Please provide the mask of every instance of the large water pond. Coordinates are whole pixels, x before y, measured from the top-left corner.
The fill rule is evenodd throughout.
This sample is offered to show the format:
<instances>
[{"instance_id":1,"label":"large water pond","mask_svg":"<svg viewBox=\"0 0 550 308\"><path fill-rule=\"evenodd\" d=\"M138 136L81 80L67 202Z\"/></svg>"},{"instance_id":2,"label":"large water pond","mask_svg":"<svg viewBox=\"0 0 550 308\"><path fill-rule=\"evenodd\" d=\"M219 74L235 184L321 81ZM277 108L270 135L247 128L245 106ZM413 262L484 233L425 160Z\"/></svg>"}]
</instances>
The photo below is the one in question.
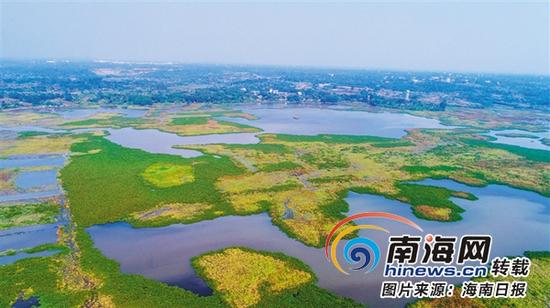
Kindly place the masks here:
<instances>
[{"instance_id":1,"label":"large water pond","mask_svg":"<svg viewBox=\"0 0 550 308\"><path fill-rule=\"evenodd\" d=\"M306 246L287 236L272 224L267 214L238 217L225 217L189 225L173 225L165 227L136 229L125 223L116 223L94 226L88 229L97 247L107 256L120 262L122 271L128 273L135 273L187 289L202 295L208 295L211 291L203 281L197 277L190 264L191 258L209 251L231 246L244 246L256 249L281 252L300 259L312 267L319 279L319 285L336 293L373 306L395 305L396 301L386 302L378 297L382 279L381 266L367 275L360 273L347 276L340 273L325 260L322 250ZM493 238L492 256L520 255L526 250L550 250L550 232L549 199L534 193L497 185L491 185L484 188L475 188L449 181L425 180L421 184L441 186L473 193L478 197L477 201L452 199L466 210L461 221L452 223L432 222L418 219L412 215L409 205L377 196L351 193L346 199L350 206L350 214L367 211L384 211L404 216L418 223L427 233L459 236L463 234L491 234ZM414 229L378 219L375 223L387 228L394 234L417 234ZM387 243L387 234L366 231L362 231L363 235L370 237L380 244ZM382 256L386 253L386 245L380 245Z\"/></svg>"},{"instance_id":2,"label":"large water pond","mask_svg":"<svg viewBox=\"0 0 550 308\"><path fill-rule=\"evenodd\" d=\"M251 121L239 118L222 118L227 120L258 127L269 133L305 134L309 135L326 133L337 134L368 135L399 138L406 134L405 129L414 128L453 128L442 125L436 120L413 116L400 113L374 113L354 111L343 111L327 109L305 108L281 108L275 109L244 109L259 118ZM106 139L126 147L142 149L149 152L179 155L186 157L193 157L200 156L202 152L185 149L175 149L174 146L179 145L214 144L220 143L231 144L252 144L260 142L254 133L215 134L194 136L179 136L173 133L164 132L154 129L145 129L123 128L121 129L106 129L110 134Z\"/></svg>"},{"instance_id":3,"label":"large water pond","mask_svg":"<svg viewBox=\"0 0 550 308\"><path fill-rule=\"evenodd\" d=\"M306 135L327 134L337 134L366 135L399 138L406 134L406 129L419 128L453 128L443 125L437 120L420 117L402 113L391 113L387 112L377 113L357 111L346 111L329 109L307 108L262 108L258 109L252 108L244 108L243 110L258 117L256 120L248 120L240 118L223 118L227 120L258 127L269 133L280 133Z\"/></svg>"},{"instance_id":4,"label":"large water pond","mask_svg":"<svg viewBox=\"0 0 550 308\"><path fill-rule=\"evenodd\" d=\"M497 131L492 131L486 134L493 137L497 139L491 142L504 144L513 145L534 149L550 150L550 146L546 145L542 143L542 139L546 138L550 139L550 131L544 132L531 132L520 130L501 130Z\"/></svg>"},{"instance_id":5,"label":"large water pond","mask_svg":"<svg viewBox=\"0 0 550 308\"><path fill-rule=\"evenodd\" d=\"M124 147L141 149L148 152L179 155L185 157L196 157L203 154L199 151L184 149L177 149L173 146L180 145L217 144L219 143L232 144L249 144L258 143L259 141L255 134L251 133L216 134L193 136L178 136L177 134L164 132L154 129L145 129L124 128L120 129L107 129L109 135L105 138Z\"/></svg>"}]
</instances>

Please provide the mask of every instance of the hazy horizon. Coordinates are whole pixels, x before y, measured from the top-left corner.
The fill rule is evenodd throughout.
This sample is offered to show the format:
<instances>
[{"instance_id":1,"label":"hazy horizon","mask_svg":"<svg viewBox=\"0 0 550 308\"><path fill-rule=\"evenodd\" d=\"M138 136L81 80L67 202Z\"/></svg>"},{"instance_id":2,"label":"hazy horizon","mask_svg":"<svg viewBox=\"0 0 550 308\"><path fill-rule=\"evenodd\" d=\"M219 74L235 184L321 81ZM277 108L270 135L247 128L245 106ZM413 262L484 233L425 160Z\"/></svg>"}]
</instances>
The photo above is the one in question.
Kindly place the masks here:
<instances>
[{"instance_id":1,"label":"hazy horizon","mask_svg":"<svg viewBox=\"0 0 550 308\"><path fill-rule=\"evenodd\" d=\"M1 5L1 26L0 58L8 60L46 60L148 62L161 63L265 66L404 71L544 75L550 75L549 50L549 3L540 1L526 3L502 2L467 3L452 2L444 3L422 2L381 3L373 2L321 3L303 2L299 3L233 2L222 1L207 3L169 1L128 3L107 3L99 1L71 3L17 2L3 1Z\"/></svg>"}]
</instances>

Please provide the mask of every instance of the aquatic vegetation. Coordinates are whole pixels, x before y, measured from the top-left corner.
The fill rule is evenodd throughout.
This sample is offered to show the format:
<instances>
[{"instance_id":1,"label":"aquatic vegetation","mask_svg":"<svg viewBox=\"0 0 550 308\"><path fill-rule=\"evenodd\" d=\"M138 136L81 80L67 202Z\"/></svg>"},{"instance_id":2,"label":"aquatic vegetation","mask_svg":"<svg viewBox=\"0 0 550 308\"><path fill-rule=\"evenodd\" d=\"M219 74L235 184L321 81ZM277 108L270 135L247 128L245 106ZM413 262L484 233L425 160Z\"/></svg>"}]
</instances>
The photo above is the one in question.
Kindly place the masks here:
<instances>
[{"instance_id":1,"label":"aquatic vegetation","mask_svg":"<svg viewBox=\"0 0 550 308\"><path fill-rule=\"evenodd\" d=\"M336 305L340 307L355 306L353 302L333 295L319 288L314 286L315 276L307 266L296 259L277 253L260 252L245 248L236 247L213 252L194 258L192 262L195 269L199 272L230 306L235 307L267 306L272 307L278 307L290 305L308 305L315 306L316 302L325 305Z\"/></svg>"},{"instance_id":2,"label":"aquatic vegetation","mask_svg":"<svg viewBox=\"0 0 550 308\"><path fill-rule=\"evenodd\" d=\"M434 174L439 171L446 172L455 171L460 169L460 168L456 166L438 165L436 166L405 166L401 168L401 169L410 173L425 173Z\"/></svg>"},{"instance_id":3,"label":"aquatic vegetation","mask_svg":"<svg viewBox=\"0 0 550 308\"><path fill-rule=\"evenodd\" d=\"M132 213L145 211L156 207L160 204L181 203L201 203L210 204L215 207L205 213L203 218L209 218L216 217L215 211L221 211L225 214L231 214L233 210L215 186L216 181L222 176L240 175L243 171L225 157L217 158L210 155L205 155L192 159L183 158L179 156L147 153L141 150L125 148L100 137L94 136L88 136L86 140L72 146L71 151L84 153L99 149L100 151L94 154L72 156L70 162L61 172L61 177L64 188L70 201L71 211L74 220L81 226L88 226L98 223L103 223L124 220ZM145 170L153 164L190 166L192 163L194 171L194 181L175 186L160 189L152 187L141 176Z\"/></svg>"},{"instance_id":4,"label":"aquatic vegetation","mask_svg":"<svg viewBox=\"0 0 550 308\"><path fill-rule=\"evenodd\" d=\"M312 136L304 135L298 135L278 134L273 137L283 142L319 142L326 143L347 144L382 143L395 142L400 141L399 139L383 137L374 136L354 135L343 135L321 134ZM413 145L411 142L409 145Z\"/></svg>"},{"instance_id":5,"label":"aquatic vegetation","mask_svg":"<svg viewBox=\"0 0 550 308\"><path fill-rule=\"evenodd\" d=\"M181 185L185 183L192 182L194 179L193 170L192 166L188 165L182 165L163 163L154 163L146 168L142 175L145 180L155 186L161 188L166 188Z\"/></svg>"},{"instance_id":6,"label":"aquatic vegetation","mask_svg":"<svg viewBox=\"0 0 550 308\"><path fill-rule=\"evenodd\" d=\"M30 254L45 251L60 251L61 253L65 253L65 254L70 252L70 250L67 246L55 243L46 243L48 244L44 244L30 248L28 248L21 251L23 251Z\"/></svg>"},{"instance_id":7,"label":"aquatic vegetation","mask_svg":"<svg viewBox=\"0 0 550 308\"><path fill-rule=\"evenodd\" d=\"M60 205L51 202L46 203L30 204L23 204L5 205L0 207L0 230L15 227L30 225L51 223L55 222L57 216L60 212Z\"/></svg>"},{"instance_id":8,"label":"aquatic vegetation","mask_svg":"<svg viewBox=\"0 0 550 308\"><path fill-rule=\"evenodd\" d=\"M468 127L480 129L502 130L507 129L517 129L529 131L535 131L548 130L544 123L549 120L544 112L540 113L525 109L511 108L493 105L491 108L448 108L444 111L408 111L408 113L419 116L438 119L445 125Z\"/></svg>"},{"instance_id":9,"label":"aquatic vegetation","mask_svg":"<svg viewBox=\"0 0 550 308\"><path fill-rule=\"evenodd\" d=\"M10 307L22 293L27 297L35 295L40 295L40 304L44 306L71 307L75 307L81 305L85 300L87 294L84 292L77 292L60 289L58 289L57 282L61 275L61 264L59 255L49 258L35 258L23 259L13 264L4 266L0 266L0 275L3 279L0 280L0 306L5 307Z\"/></svg>"},{"instance_id":10,"label":"aquatic vegetation","mask_svg":"<svg viewBox=\"0 0 550 308\"><path fill-rule=\"evenodd\" d=\"M378 142L380 139L361 136L341 136L335 135L301 136L266 134L260 135L261 143L244 145L208 145L191 147L212 154L228 156L237 164L247 168L248 172L240 175L219 178L217 185L231 205L239 214L256 213L267 208L275 224L292 236L309 245L319 246L331 223L340 218L347 208L343 200L348 190L382 195L388 198L404 201L412 205L414 214L418 217L431 220L452 221L461 219L462 209L452 201L452 197L474 200L476 196L443 188L411 184L411 182L429 178L447 178L471 185L485 185L493 183L502 183L517 187L528 188L544 194L550 193L544 183L550 183L550 177L546 176L550 170L549 164L525 160L506 150L472 146L462 143L464 136L470 136L472 130L457 131L441 130L414 130L405 138L415 146L382 148L366 142ZM295 192L307 197L307 201L295 196ZM296 209L289 204L301 204ZM292 218L287 217L289 212L293 212ZM297 198L301 201L290 202Z\"/></svg>"},{"instance_id":11,"label":"aquatic vegetation","mask_svg":"<svg viewBox=\"0 0 550 308\"><path fill-rule=\"evenodd\" d=\"M447 221L451 220L452 209L448 208L441 207L437 207L425 205L419 205L414 207L414 210L417 215L423 217L427 217L431 219L442 221Z\"/></svg>"},{"instance_id":12,"label":"aquatic vegetation","mask_svg":"<svg viewBox=\"0 0 550 308\"><path fill-rule=\"evenodd\" d=\"M285 170L290 170L297 169L301 168L301 165L291 161L282 161L284 162L275 163L260 165L259 168L261 171L268 172L278 171Z\"/></svg>"},{"instance_id":13,"label":"aquatic vegetation","mask_svg":"<svg viewBox=\"0 0 550 308\"><path fill-rule=\"evenodd\" d=\"M113 114L97 114L92 117L84 120L70 121L66 122L61 125L62 126L70 128L103 128L108 127L115 128L132 127L136 127L150 123L154 123L153 119L135 118L130 118Z\"/></svg>"},{"instance_id":14,"label":"aquatic vegetation","mask_svg":"<svg viewBox=\"0 0 550 308\"><path fill-rule=\"evenodd\" d=\"M45 113L29 111L13 111L9 112L0 112L0 123L2 123L2 126L12 127L23 126L50 126L55 125L61 122L61 118L57 114L51 113Z\"/></svg>"},{"instance_id":15,"label":"aquatic vegetation","mask_svg":"<svg viewBox=\"0 0 550 308\"><path fill-rule=\"evenodd\" d=\"M194 261L194 265L199 268L208 280L211 281L213 286L223 294L222 296L231 306L238 307L248 307L260 303L260 288L265 288L267 292L279 292L297 287L313 280L312 274L295 268L273 257L236 248L231 248L223 251L202 256Z\"/></svg>"},{"instance_id":16,"label":"aquatic vegetation","mask_svg":"<svg viewBox=\"0 0 550 308\"><path fill-rule=\"evenodd\" d=\"M171 120L171 124L176 125L202 125L207 124L208 120L208 116L190 116L186 117L182 117L174 118Z\"/></svg>"},{"instance_id":17,"label":"aquatic vegetation","mask_svg":"<svg viewBox=\"0 0 550 308\"><path fill-rule=\"evenodd\" d=\"M274 187L287 184L299 184L298 180L291 176L288 171L278 171L276 172L261 172L236 176L228 176L220 178L217 183L217 187L222 191L226 193L236 193L249 191L266 190L272 190Z\"/></svg>"},{"instance_id":18,"label":"aquatic vegetation","mask_svg":"<svg viewBox=\"0 0 550 308\"><path fill-rule=\"evenodd\" d=\"M211 118L197 117L190 117L186 118L175 118L170 124L157 127L163 131L175 133L179 135L196 135L215 134L255 132L259 132L260 129L250 126Z\"/></svg>"},{"instance_id":19,"label":"aquatic vegetation","mask_svg":"<svg viewBox=\"0 0 550 308\"><path fill-rule=\"evenodd\" d=\"M472 185L502 183L550 195L550 166L538 152L519 152L514 148L495 146L473 129L456 130L412 130L406 137L399 139L362 136L330 135L304 136L261 134L259 144L218 144L185 146L203 151L205 155L193 158L151 153L123 147L106 140L102 133L81 135L53 134L21 134L16 140L6 140L5 151L20 141L21 152L39 148L21 142L43 144L47 140L65 140L64 151L70 146L71 158L61 172L62 184L67 193L71 217L77 228L65 237L74 238L75 250L60 244L39 246L25 250L31 252L53 249L63 252L47 258L26 259L0 268L0 275L10 277L8 281L0 283L0 306L11 305L23 290L24 297L39 296L41 304L47 306L77 306L99 304L106 306L170 306L179 305L196 307L313 305L350 306L354 304L317 287L312 272L297 260L279 255L238 248L209 253L194 259L193 263L199 274L207 279L214 292L212 296L200 297L190 292L136 275L122 274L117 263L105 257L95 248L84 228L96 224L119 221L126 221L137 227L152 227L180 223L191 223L223 216L267 212L275 225L288 235L309 246L321 247L331 227L344 216L349 207L344 200L349 191L379 195L409 203L415 215L425 219L444 221L459 220L464 210L453 202L453 197L474 200L475 196L468 193L413 183L426 178L448 178ZM213 117L228 116L225 112L219 114L197 110L180 114L167 115L159 111L155 117L132 119L103 114L80 122L83 127L109 125L116 127L154 128L185 134L248 129ZM197 264L201 260L209 260L207 264L224 266L208 266Z\"/></svg>"},{"instance_id":20,"label":"aquatic vegetation","mask_svg":"<svg viewBox=\"0 0 550 308\"><path fill-rule=\"evenodd\" d=\"M425 299L419 300L409 305L412 308L458 307L481 307L479 308L489 307L547 307L550 300L550 296L547 291L550 284L550 275L547 274L550 267L550 252L526 252L525 255L531 259L532 263L529 276L522 279L514 279L526 281L528 285L527 292L527 296L523 298L464 298L460 297L461 288L456 288L452 297L447 297L439 299ZM482 277L474 279L476 281L499 281L505 279L501 277L497 278L492 277Z\"/></svg>"},{"instance_id":21,"label":"aquatic vegetation","mask_svg":"<svg viewBox=\"0 0 550 308\"><path fill-rule=\"evenodd\" d=\"M348 175L339 175L337 176L333 176L314 178L310 178L307 180L311 183L316 184L320 184L336 182L342 183L343 182L348 182L352 180L354 176Z\"/></svg>"},{"instance_id":22,"label":"aquatic vegetation","mask_svg":"<svg viewBox=\"0 0 550 308\"><path fill-rule=\"evenodd\" d=\"M280 144L264 143L259 144L233 144L223 145L227 148L233 150L251 150L251 151L274 154L284 154L291 153L291 148L285 146L285 145ZM261 140L269 140L267 135L261 135Z\"/></svg>"},{"instance_id":23,"label":"aquatic vegetation","mask_svg":"<svg viewBox=\"0 0 550 308\"><path fill-rule=\"evenodd\" d=\"M245 284L228 285L245 291L244 295L254 294L244 300L258 300L254 298L259 291L258 305L266 307L278 307L292 305L311 305L316 306L329 304L344 307L359 306L352 301L335 295L316 286L316 278L309 268L300 261L281 254L257 252L242 248L232 248L242 252L235 255L229 255L230 259L224 260L228 255L217 256L215 252L194 258L193 263L198 273L212 283L215 294L203 297L196 295L189 291L136 275L122 273L118 263L105 257L94 245L90 237L81 227L75 230L75 240L78 250L60 254L45 258L41 257L20 260L13 264L0 267L0 295L0 306L11 306L19 296L39 296L41 305L52 307L76 307L90 305L99 305L103 307L121 306L126 307L171 307L175 306L194 307L226 307L232 304L227 297L235 288L228 289L211 279L217 278L216 271L228 272L228 276L223 275L221 282L228 282L227 277L242 277ZM213 272L208 272L198 262L212 258L221 257L220 264L229 264L237 266L213 266ZM39 249L52 249L59 245L51 245ZM238 270L244 268L251 268L243 273ZM254 279L261 278L268 285ZM266 287L275 292L267 292Z\"/></svg>"},{"instance_id":24,"label":"aquatic vegetation","mask_svg":"<svg viewBox=\"0 0 550 308\"><path fill-rule=\"evenodd\" d=\"M526 138L533 139L537 139L540 137L531 134L525 133L515 133L509 132L511 133L496 133L495 135L497 136L515 138Z\"/></svg>"},{"instance_id":25,"label":"aquatic vegetation","mask_svg":"<svg viewBox=\"0 0 550 308\"><path fill-rule=\"evenodd\" d=\"M228 196L231 205L238 214L250 214L265 211L272 205L273 193L263 191L265 192L255 192L236 194L232 194Z\"/></svg>"},{"instance_id":26,"label":"aquatic vegetation","mask_svg":"<svg viewBox=\"0 0 550 308\"><path fill-rule=\"evenodd\" d=\"M448 189L440 187L412 184L399 184L398 187L400 191L396 198L412 205L413 211L419 217L430 220L441 217L449 217L444 221L455 221L461 219L460 214L465 211L449 199L451 197L463 197L470 200L476 200L473 195L462 192L459 194ZM444 209L442 210L433 210L435 209ZM417 209L420 205L421 209ZM432 216L428 214L436 214Z\"/></svg>"},{"instance_id":27,"label":"aquatic vegetation","mask_svg":"<svg viewBox=\"0 0 550 308\"><path fill-rule=\"evenodd\" d=\"M200 117L211 118L218 117L241 118L250 120L254 120L257 118L252 114L248 113L238 110L232 109L231 107L225 108L209 107L208 109L200 109L204 105L198 104L196 109L191 108L187 108L183 111L174 115L178 117L182 116L185 117Z\"/></svg>"},{"instance_id":28,"label":"aquatic vegetation","mask_svg":"<svg viewBox=\"0 0 550 308\"><path fill-rule=\"evenodd\" d=\"M329 191L319 190L313 191L302 188L278 192L271 200L272 205L269 211L274 223L291 236L296 238L306 244L312 246L319 247L323 245L323 241L333 225L343 216L342 212L348 208L337 207L339 208L333 212L327 212L322 209L325 207L333 207L336 200L339 200L340 196ZM290 217L286 214L289 210L292 214Z\"/></svg>"},{"instance_id":29,"label":"aquatic vegetation","mask_svg":"<svg viewBox=\"0 0 550 308\"><path fill-rule=\"evenodd\" d=\"M144 305L151 307L162 307L178 305L190 307L223 307L221 300L215 295L206 298L202 298L188 291L136 275L128 275L121 273L117 263L103 256L97 249L93 247L93 243L84 230L80 229L76 231L76 241L79 247L78 252L73 252L69 255L56 255L52 257L24 259L10 265L0 267L0 276L4 278L0 280L0 306L10 306L20 295L22 291L25 297L36 295L40 297L40 305L54 307L77 307L96 304L104 307L121 306L140 307Z\"/></svg>"},{"instance_id":30,"label":"aquatic vegetation","mask_svg":"<svg viewBox=\"0 0 550 308\"><path fill-rule=\"evenodd\" d=\"M208 210L212 209L211 205L199 203L190 204L180 203L173 203L171 204L163 204L153 209L140 212L133 213L128 220L131 223L136 226L140 226L144 223L144 226L149 226L160 225L158 226L168 225L174 223L189 223L197 220L204 216Z\"/></svg>"},{"instance_id":31,"label":"aquatic vegetation","mask_svg":"<svg viewBox=\"0 0 550 308\"><path fill-rule=\"evenodd\" d=\"M18 138L23 139L31 137L48 135L50 134L46 132L34 131L24 131L22 132L18 132Z\"/></svg>"}]
</instances>

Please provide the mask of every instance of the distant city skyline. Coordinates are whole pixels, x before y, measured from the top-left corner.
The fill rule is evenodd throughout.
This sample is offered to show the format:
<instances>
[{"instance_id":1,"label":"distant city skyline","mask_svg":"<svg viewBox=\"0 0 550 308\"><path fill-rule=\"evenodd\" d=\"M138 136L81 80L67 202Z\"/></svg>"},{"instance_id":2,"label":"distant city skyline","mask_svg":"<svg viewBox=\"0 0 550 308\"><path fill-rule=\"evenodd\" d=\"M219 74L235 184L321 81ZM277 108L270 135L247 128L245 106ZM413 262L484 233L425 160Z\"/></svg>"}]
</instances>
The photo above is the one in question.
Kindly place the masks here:
<instances>
[{"instance_id":1,"label":"distant city skyline","mask_svg":"<svg viewBox=\"0 0 550 308\"><path fill-rule=\"evenodd\" d=\"M137 62L162 62L239 65L262 65L412 71L475 72L549 75L549 20L550 4L546 1L519 3L504 1L439 3L427 1L333 3L329 2L272 3L251 1L243 2L221 1L206 3L165 1L132 3L128 2L109 3L100 1L60 2L53 3L30 1L22 2L2 1L0 5L1 23L0 57L6 59L44 59L99 60Z\"/></svg>"}]
</instances>

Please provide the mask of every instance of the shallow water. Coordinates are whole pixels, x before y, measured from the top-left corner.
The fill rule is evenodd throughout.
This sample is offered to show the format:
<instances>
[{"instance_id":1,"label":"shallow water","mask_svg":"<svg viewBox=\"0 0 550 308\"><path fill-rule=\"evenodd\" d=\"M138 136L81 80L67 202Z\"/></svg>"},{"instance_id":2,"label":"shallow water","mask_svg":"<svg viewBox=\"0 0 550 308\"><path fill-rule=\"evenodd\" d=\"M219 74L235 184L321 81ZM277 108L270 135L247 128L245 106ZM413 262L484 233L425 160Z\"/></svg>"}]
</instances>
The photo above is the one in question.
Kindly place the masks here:
<instances>
[{"instance_id":1,"label":"shallow water","mask_svg":"<svg viewBox=\"0 0 550 308\"><path fill-rule=\"evenodd\" d=\"M12 202L35 201L40 199L58 196L63 192L58 188L55 189L47 190L48 191L29 192L24 193L8 194L0 195L0 203L7 202Z\"/></svg>"},{"instance_id":2,"label":"shallow water","mask_svg":"<svg viewBox=\"0 0 550 308\"><path fill-rule=\"evenodd\" d=\"M60 155L48 156L36 156L31 155L27 156L23 156L11 157L7 159L0 159L0 168L10 168L33 167L44 166L59 167L63 166L65 161L65 157Z\"/></svg>"},{"instance_id":3,"label":"shallow water","mask_svg":"<svg viewBox=\"0 0 550 308\"><path fill-rule=\"evenodd\" d=\"M57 170L52 169L50 170L28 171L23 171L18 174L15 179L15 183L18 188L26 190L39 188L44 187L55 187L57 184Z\"/></svg>"},{"instance_id":4,"label":"shallow water","mask_svg":"<svg viewBox=\"0 0 550 308\"><path fill-rule=\"evenodd\" d=\"M540 141L544 138L550 138L550 131L544 132L537 132L537 133L520 130L502 130L498 131L492 131L487 134L498 139L492 142L504 144L513 145L534 149L550 150L550 146L545 145ZM516 137L512 137L500 136L497 134L524 134L529 135L535 138Z\"/></svg>"},{"instance_id":5,"label":"shallow water","mask_svg":"<svg viewBox=\"0 0 550 308\"><path fill-rule=\"evenodd\" d=\"M39 126L34 126L26 125L24 126L13 126L8 127L4 126L0 126L0 130L10 131L15 132L25 132L30 131L34 132L55 133L63 133L68 132L65 130L53 129L45 127Z\"/></svg>"},{"instance_id":6,"label":"shallow water","mask_svg":"<svg viewBox=\"0 0 550 308\"><path fill-rule=\"evenodd\" d=\"M179 136L173 133L164 132L154 129L145 129L124 128L120 129L106 129L111 134L105 138L124 147L141 149L148 152L178 155L185 157L196 157L203 154L199 151L184 149L176 149L172 146L181 145L214 144L218 143L247 144L258 143L259 139L252 133L216 134L193 136Z\"/></svg>"},{"instance_id":7,"label":"shallow water","mask_svg":"<svg viewBox=\"0 0 550 308\"><path fill-rule=\"evenodd\" d=\"M34 247L40 245L48 243L55 243L57 239L57 229L58 223L51 224L45 224L13 228L6 230L0 230L0 251L11 249L15 249L15 250Z\"/></svg>"},{"instance_id":8,"label":"shallow water","mask_svg":"<svg viewBox=\"0 0 550 308\"><path fill-rule=\"evenodd\" d=\"M258 116L258 120L248 120L240 118L222 118L226 120L258 127L269 133L280 133L306 135L329 134L367 135L385 137L400 138L406 134L406 129L417 128L454 128L443 125L437 120L420 117L402 113L377 113L358 111L347 111L331 109L307 108L262 108L258 109L252 108L245 108L242 110Z\"/></svg>"},{"instance_id":9,"label":"shallow water","mask_svg":"<svg viewBox=\"0 0 550 308\"><path fill-rule=\"evenodd\" d=\"M88 229L97 247L107 256L120 262L122 271L139 274L205 295L211 292L204 282L196 276L190 265L190 258L212 250L233 246L244 246L256 249L281 252L300 259L312 267L319 279L319 286L375 307L398 303L381 300L378 296L382 279L381 266L368 275L358 273L347 276L340 273L326 261L322 250L309 247L287 236L272 224L267 214L239 217L225 217L189 225L172 225L168 227L135 229L125 223L117 223L94 226ZM480 199L476 201L452 199L467 210L462 221L452 223L432 222L419 219L413 216L409 205L379 196L350 193L346 200L350 205L350 214L367 211L384 211L404 216L418 223L427 233L447 235L476 234L491 234L493 238L492 257L499 256L520 255L526 250L550 250L550 233L549 199L533 193L494 184L484 188L473 188L450 181L425 180L422 184L448 187L474 193ZM377 219L376 223L391 230L392 234L416 234L412 228ZM360 233L374 240L380 245L382 257L386 253L387 234L365 231Z\"/></svg>"}]
</instances>

